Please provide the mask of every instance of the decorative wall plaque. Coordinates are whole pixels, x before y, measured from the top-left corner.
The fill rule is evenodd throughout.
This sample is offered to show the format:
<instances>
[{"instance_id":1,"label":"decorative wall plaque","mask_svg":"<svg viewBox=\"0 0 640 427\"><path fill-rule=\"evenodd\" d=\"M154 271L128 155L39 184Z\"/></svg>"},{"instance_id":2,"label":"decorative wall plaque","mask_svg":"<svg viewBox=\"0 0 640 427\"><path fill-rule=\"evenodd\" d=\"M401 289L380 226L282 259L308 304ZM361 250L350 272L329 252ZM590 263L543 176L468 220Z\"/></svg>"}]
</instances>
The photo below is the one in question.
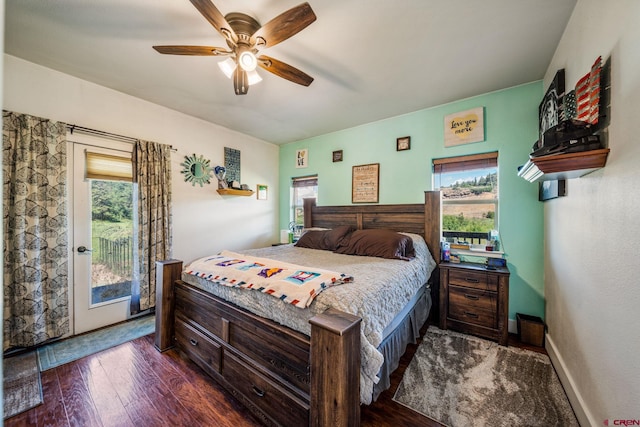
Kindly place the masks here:
<instances>
[{"instance_id":1,"label":"decorative wall plaque","mask_svg":"<svg viewBox=\"0 0 640 427\"><path fill-rule=\"evenodd\" d=\"M379 172L380 164L378 163L372 164L353 166L352 173L352 203L378 203L379 191Z\"/></svg>"},{"instance_id":2,"label":"decorative wall plaque","mask_svg":"<svg viewBox=\"0 0 640 427\"><path fill-rule=\"evenodd\" d=\"M484 107L479 107L473 109L448 115L444 119L444 138L446 147L478 142L484 141L484 116L483 118Z\"/></svg>"},{"instance_id":3,"label":"decorative wall plaque","mask_svg":"<svg viewBox=\"0 0 640 427\"><path fill-rule=\"evenodd\" d=\"M241 178L240 174L241 168L241 155L240 150L225 147L224 152L226 175L226 181L235 181L241 183Z\"/></svg>"}]
</instances>

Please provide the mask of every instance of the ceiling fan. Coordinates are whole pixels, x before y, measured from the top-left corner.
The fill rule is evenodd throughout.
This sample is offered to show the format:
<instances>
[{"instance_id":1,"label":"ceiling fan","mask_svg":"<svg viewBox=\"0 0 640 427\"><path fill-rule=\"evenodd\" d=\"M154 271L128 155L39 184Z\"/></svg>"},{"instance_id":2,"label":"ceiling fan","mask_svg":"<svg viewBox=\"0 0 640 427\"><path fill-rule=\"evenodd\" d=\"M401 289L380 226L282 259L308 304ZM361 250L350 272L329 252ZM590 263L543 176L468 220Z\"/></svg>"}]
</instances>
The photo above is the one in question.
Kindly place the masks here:
<instances>
[{"instance_id":1,"label":"ceiling fan","mask_svg":"<svg viewBox=\"0 0 640 427\"><path fill-rule=\"evenodd\" d=\"M243 95L247 93L250 85L262 80L255 70L257 66L278 76L304 86L309 86L314 79L300 70L283 62L265 55L258 55L261 50L274 46L298 33L316 20L316 16L308 3L303 3L284 12L262 26L253 18L245 14L234 12L224 16L210 0L189 0L196 8L214 27L225 39L228 47L169 45L152 47L158 52L164 54L204 56L228 56L228 59L219 63L220 67L229 78L233 77L235 91L236 95Z\"/></svg>"}]
</instances>

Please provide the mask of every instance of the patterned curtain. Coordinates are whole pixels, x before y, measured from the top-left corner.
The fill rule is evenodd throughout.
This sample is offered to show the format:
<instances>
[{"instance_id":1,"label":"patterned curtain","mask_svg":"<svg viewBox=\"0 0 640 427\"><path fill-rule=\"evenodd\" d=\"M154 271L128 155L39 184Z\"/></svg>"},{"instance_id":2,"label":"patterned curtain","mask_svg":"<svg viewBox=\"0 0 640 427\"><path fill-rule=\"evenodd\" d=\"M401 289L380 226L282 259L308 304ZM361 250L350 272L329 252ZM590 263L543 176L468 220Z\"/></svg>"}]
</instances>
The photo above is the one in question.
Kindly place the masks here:
<instances>
[{"instance_id":1,"label":"patterned curtain","mask_svg":"<svg viewBox=\"0 0 640 427\"><path fill-rule=\"evenodd\" d=\"M68 278L67 174L66 133L66 124L27 115L4 112L3 135L3 186L4 236L4 349L32 346L69 333Z\"/></svg>"},{"instance_id":2,"label":"patterned curtain","mask_svg":"<svg viewBox=\"0 0 640 427\"><path fill-rule=\"evenodd\" d=\"M134 278L132 286L131 307L131 313L135 314L155 306L156 292L156 261L163 260L171 258L172 237L171 212L171 177L170 146L147 141L137 141L134 148L134 181L138 185L133 187L137 194L137 206L133 216L138 218L138 231L137 246L134 250Z\"/></svg>"}]
</instances>

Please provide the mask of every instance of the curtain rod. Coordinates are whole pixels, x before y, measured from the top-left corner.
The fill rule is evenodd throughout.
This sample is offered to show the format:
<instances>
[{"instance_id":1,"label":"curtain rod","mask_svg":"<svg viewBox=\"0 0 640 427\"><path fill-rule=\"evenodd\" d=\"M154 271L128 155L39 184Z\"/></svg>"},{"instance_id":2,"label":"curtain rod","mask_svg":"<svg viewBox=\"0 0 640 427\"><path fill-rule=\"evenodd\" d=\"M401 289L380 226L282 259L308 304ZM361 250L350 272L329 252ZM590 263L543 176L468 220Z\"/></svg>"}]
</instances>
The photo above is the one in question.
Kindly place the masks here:
<instances>
[{"instance_id":1,"label":"curtain rod","mask_svg":"<svg viewBox=\"0 0 640 427\"><path fill-rule=\"evenodd\" d=\"M123 142L133 144L139 140L138 138L135 138L112 133L79 126L72 124L66 124L67 128L73 136L74 131L90 135L100 136ZM170 145L171 151L178 151Z\"/></svg>"}]
</instances>

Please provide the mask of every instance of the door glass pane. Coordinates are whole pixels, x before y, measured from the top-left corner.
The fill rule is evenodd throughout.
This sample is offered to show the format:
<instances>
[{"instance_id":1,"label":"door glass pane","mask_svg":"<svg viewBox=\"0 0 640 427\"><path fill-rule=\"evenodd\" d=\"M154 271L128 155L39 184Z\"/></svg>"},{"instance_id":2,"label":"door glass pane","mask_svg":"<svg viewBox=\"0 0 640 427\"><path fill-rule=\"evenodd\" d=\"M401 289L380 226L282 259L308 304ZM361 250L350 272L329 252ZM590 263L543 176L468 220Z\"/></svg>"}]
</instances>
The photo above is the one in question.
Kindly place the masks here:
<instances>
[{"instance_id":1,"label":"door glass pane","mask_svg":"<svg viewBox=\"0 0 640 427\"><path fill-rule=\"evenodd\" d=\"M133 209L132 182L100 180L91 180L91 234L92 238L91 293L91 306L130 296L133 265Z\"/></svg>"}]
</instances>

